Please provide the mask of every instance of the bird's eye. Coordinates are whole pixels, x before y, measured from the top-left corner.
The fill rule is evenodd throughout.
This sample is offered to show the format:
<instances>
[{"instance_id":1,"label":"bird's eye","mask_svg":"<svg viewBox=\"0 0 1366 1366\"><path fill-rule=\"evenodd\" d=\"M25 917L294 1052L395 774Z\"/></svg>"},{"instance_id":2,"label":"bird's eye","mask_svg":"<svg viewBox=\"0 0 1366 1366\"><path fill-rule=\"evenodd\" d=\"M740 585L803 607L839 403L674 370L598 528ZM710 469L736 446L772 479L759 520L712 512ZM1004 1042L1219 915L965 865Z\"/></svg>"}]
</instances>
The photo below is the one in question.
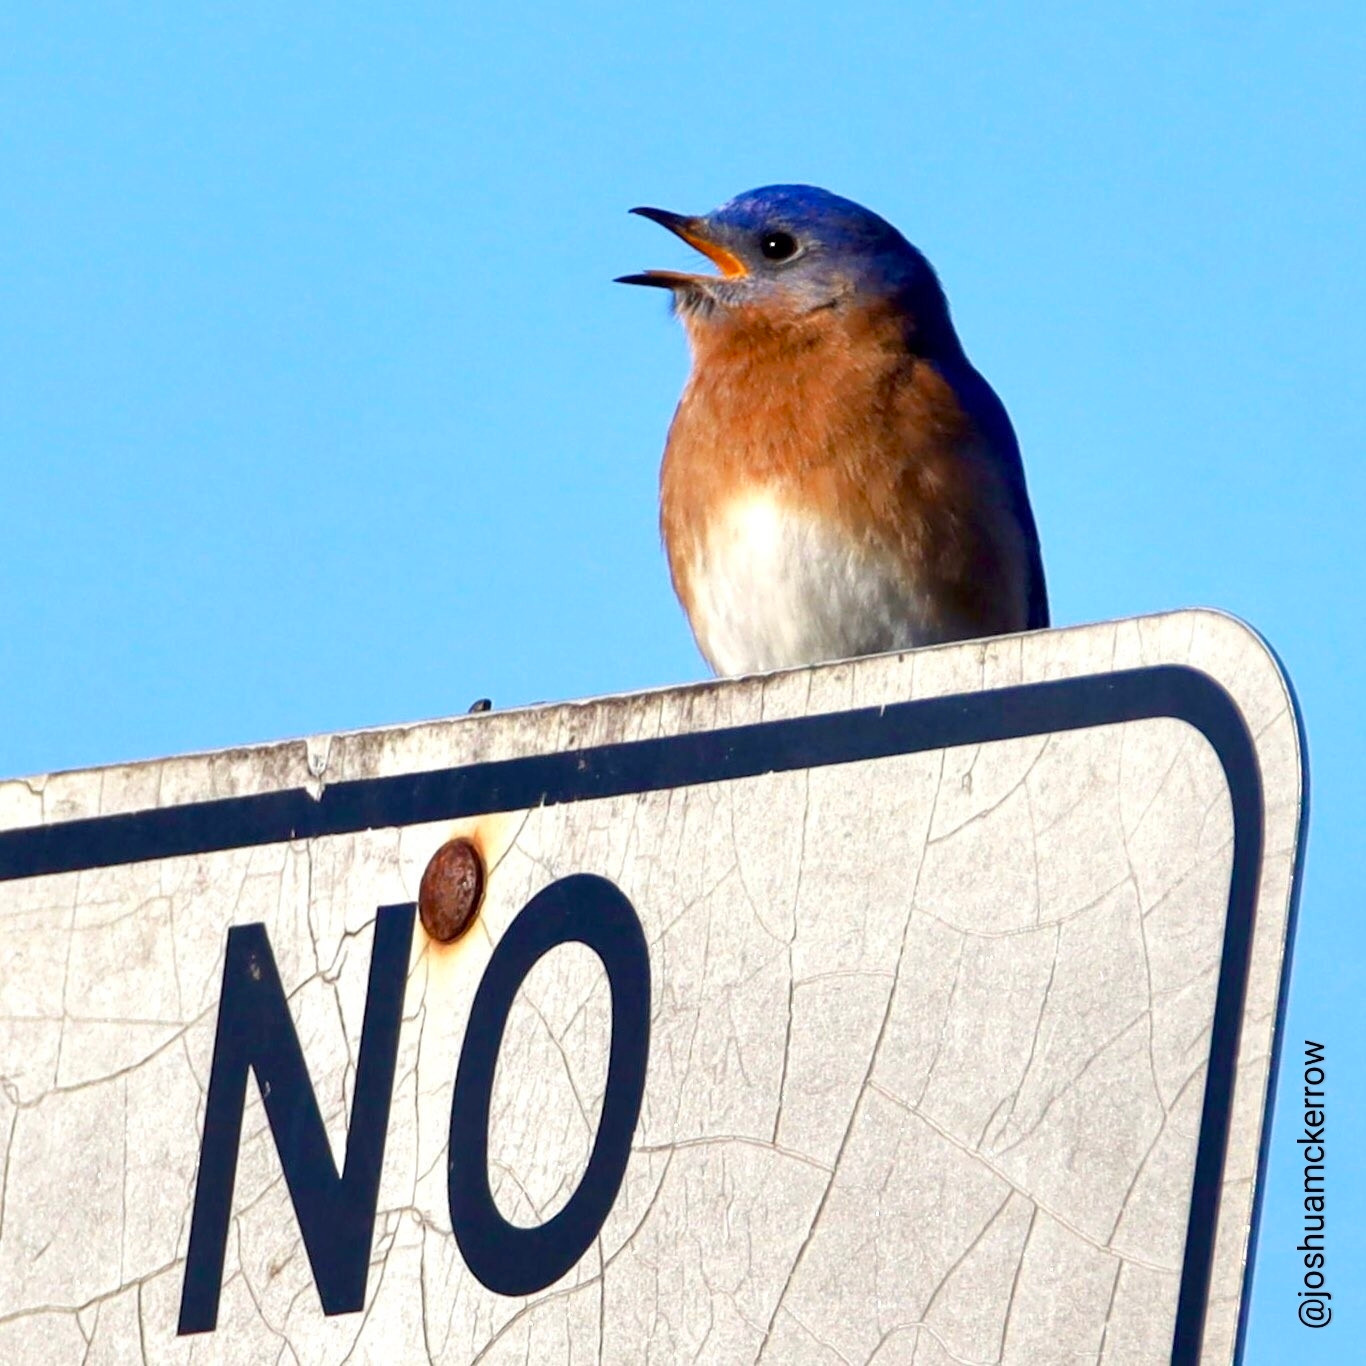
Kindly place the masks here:
<instances>
[{"instance_id":1,"label":"bird's eye","mask_svg":"<svg viewBox=\"0 0 1366 1366\"><path fill-rule=\"evenodd\" d=\"M780 261L788 259L794 255L797 249L797 243L794 237L786 232L776 231L767 233L760 240L760 250L766 259Z\"/></svg>"}]
</instances>

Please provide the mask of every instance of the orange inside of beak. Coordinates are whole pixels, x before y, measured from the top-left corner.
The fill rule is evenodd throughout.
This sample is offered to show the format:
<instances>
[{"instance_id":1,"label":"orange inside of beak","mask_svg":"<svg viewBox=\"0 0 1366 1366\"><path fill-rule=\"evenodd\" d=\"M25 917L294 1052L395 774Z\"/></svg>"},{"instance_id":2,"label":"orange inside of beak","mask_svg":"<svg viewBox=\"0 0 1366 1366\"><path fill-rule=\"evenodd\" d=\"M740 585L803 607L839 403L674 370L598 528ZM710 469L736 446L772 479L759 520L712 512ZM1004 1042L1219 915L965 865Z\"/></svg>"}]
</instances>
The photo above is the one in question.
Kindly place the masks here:
<instances>
[{"instance_id":1,"label":"orange inside of beak","mask_svg":"<svg viewBox=\"0 0 1366 1366\"><path fill-rule=\"evenodd\" d=\"M739 258L725 248L691 231L679 228L677 232L684 241L710 259L718 268L724 278L737 278L747 274L747 268Z\"/></svg>"}]
</instances>

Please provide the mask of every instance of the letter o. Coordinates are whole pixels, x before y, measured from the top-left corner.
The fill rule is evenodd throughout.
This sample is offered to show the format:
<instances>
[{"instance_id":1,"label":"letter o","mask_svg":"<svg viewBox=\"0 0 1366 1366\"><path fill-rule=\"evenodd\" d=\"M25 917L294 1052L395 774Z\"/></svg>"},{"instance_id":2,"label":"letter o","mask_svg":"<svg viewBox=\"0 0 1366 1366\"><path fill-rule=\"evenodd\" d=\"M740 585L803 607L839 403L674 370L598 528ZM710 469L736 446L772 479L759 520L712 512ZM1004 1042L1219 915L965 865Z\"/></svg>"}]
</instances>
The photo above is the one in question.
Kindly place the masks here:
<instances>
[{"instance_id":1,"label":"letter o","mask_svg":"<svg viewBox=\"0 0 1366 1366\"><path fill-rule=\"evenodd\" d=\"M1325 1074L1321 1068L1314 1066L1305 1069L1304 1078L1306 1083L1314 1087L1317 1087L1323 1084Z\"/></svg>"},{"instance_id":2,"label":"letter o","mask_svg":"<svg viewBox=\"0 0 1366 1366\"><path fill-rule=\"evenodd\" d=\"M448 1198L453 1231L467 1266L486 1288L506 1296L530 1294L556 1281L577 1263L597 1236L617 1196L625 1171L642 1100L648 1060L651 986L648 949L641 924L629 900L609 880L590 874L577 874L556 881L533 897L509 926L496 947L477 990L468 1021L452 1099L448 1154ZM610 985L612 1020L608 1072L597 1136L583 1178L565 1206L542 1225L526 1229L508 1223L495 1205L488 1177L488 1135L492 1087L503 1036L514 997L531 969L550 949L572 942L584 943L601 959Z\"/></svg>"}]
</instances>

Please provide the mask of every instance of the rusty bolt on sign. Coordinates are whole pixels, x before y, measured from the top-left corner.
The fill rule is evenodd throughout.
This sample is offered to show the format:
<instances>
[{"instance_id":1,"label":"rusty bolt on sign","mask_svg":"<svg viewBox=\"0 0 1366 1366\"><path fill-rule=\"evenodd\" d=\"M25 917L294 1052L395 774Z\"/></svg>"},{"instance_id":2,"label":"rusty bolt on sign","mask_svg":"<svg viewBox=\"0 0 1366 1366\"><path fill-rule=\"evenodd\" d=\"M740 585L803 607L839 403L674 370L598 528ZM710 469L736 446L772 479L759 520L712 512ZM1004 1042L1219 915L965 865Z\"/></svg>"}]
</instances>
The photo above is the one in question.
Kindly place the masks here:
<instances>
[{"instance_id":1,"label":"rusty bolt on sign","mask_svg":"<svg viewBox=\"0 0 1366 1366\"><path fill-rule=\"evenodd\" d=\"M418 905L422 925L430 936L441 943L451 943L465 934L474 922L481 904L485 887L485 870L481 854L470 840L457 836L439 848L428 863L420 882Z\"/></svg>"}]
</instances>

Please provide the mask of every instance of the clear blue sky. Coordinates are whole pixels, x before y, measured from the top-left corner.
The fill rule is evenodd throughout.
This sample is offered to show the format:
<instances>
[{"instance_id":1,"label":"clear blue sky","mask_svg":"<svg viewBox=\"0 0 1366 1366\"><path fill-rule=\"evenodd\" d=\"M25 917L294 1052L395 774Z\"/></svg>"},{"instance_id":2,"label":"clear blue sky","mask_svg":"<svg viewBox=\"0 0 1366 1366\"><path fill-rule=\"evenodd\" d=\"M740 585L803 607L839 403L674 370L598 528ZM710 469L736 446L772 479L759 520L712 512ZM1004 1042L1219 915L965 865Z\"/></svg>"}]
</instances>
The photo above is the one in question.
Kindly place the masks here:
<instances>
[{"instance_id":1,"label":"clear blue sky","mask_svg":"<svg viewBox=\"0 0 1366 1366\"><path fill-rule=\"evenodd\" d=\"M1360 830L1366 557L1366 8L1360 5L932 6L900 2L838 8L754 0L744 6L658 3L610 18L581 3L531 8L141 5L135 18L70 4L8 5L0 29L0 773L9 775L446 714L485 694L506 705L691 680L703 674L658 552L654 506L657 454L686 367L683 343L660 298L609 284L616 273L683 261L684 249L624 211L637 202L699 212L756 183L806 179L863 201L897 223L938 265L969 352L1004 397L1021 436L1059 624L1207 603L1237 612L1265 633L1287 663L1308 719L1315 805L1287 1038L1328 1044L1332 1327L1314 1334L1295 1322L1296 1152L1288 1122L1277 1130L1248 1361L1320 1363L1354 1360L1366 1305L1366 862Z\"/></svg>"}]
</instances>

